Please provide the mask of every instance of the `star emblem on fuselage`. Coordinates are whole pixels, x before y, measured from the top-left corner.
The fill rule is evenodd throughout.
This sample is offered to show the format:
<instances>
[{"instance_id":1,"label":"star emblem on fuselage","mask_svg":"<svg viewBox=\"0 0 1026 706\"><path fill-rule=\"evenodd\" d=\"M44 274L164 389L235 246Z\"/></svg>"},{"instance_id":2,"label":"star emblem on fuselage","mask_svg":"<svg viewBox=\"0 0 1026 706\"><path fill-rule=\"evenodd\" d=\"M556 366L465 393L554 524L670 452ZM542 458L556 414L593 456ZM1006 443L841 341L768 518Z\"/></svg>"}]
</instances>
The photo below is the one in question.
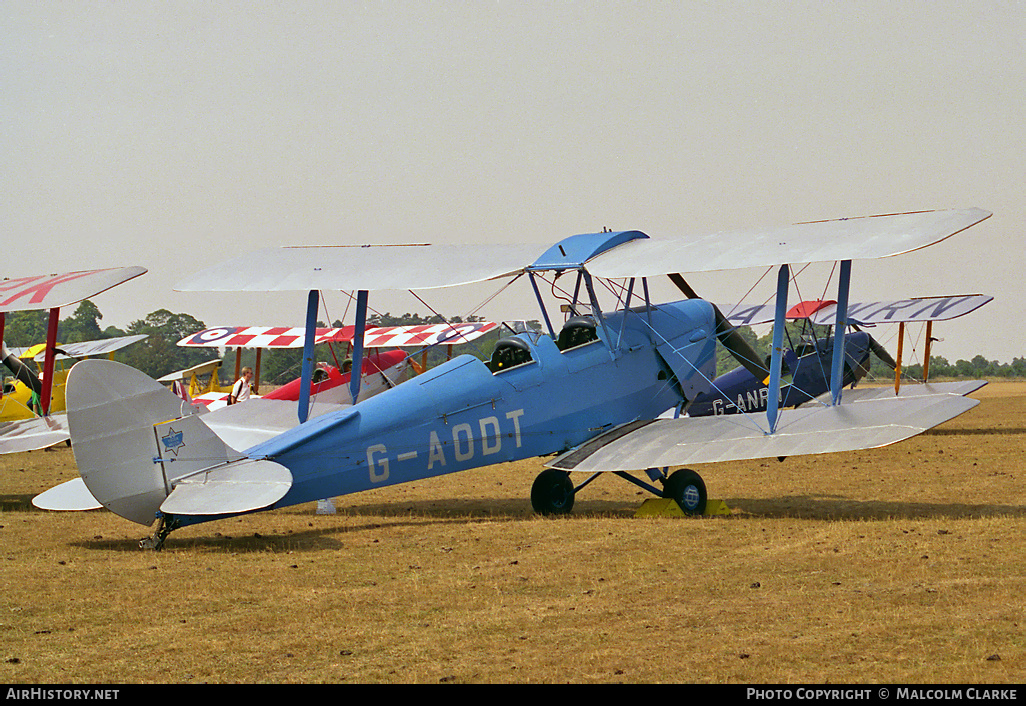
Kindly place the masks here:
<instances>
[{"instance_id":1,"label":"star emblem on fuselage","mask_svg":"<svg viewBox=\"0 0 1026 706\"><path fill-rule=\"evenodd\" d=\"M171 427L169 427L168 434L162 437L161 438L165 451L170 452L176 456L180 448L184 447L184 431L176 431Z\"/></svg>"}]
</instances>

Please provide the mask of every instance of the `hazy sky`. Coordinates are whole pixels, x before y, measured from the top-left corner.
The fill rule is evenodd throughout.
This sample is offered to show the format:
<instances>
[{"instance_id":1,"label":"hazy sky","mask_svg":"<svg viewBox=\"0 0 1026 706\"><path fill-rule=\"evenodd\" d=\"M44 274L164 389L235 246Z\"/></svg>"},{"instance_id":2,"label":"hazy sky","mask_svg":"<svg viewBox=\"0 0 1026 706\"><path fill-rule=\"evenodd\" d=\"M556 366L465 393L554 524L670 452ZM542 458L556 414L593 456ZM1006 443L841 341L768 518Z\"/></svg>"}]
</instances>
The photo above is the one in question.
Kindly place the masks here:
<instances>
[{"instance_id":1,"label":"hazy sky","mask_svg":"<svg viewBox=\"0 0 1026 706\"><path fill-rule=\"evenodd\" d=\"M908 256L853 265L853 301L983 292L996 300L970 317L938 326L935 353L953 360L978 353L1006 362L1026 354L1021 293L1026 176L1026 6L1019 2L513 2L28 2L8 0L0 5L0 154L4 155L0 225L8 246L4 276L139 264L150 273L96 298L106 325L124 326L158 308L189 313L211 325L298 325L303 321L304 295L188 295L171 289L180 276L247 249L289 244L549 241L604 228L639 229L656 238L877 213L979 206L995 216L946 242ZM688 278L706 299L736 302L763 273L745 270ZM444 315L468 314L497 288L490 285L421 295ZM494 319L539 317L528 289L518 286L477 313ZM428 313L408 294L370 297L378 311ZM329 317L341 318L346 300L337 293L326 297ZM804 284L803 293L821 294L822 279ZM677 299L671 287L660 283L656 294ZM893 350L893 331L880 337Z\"/></svg>"}]
</instances>

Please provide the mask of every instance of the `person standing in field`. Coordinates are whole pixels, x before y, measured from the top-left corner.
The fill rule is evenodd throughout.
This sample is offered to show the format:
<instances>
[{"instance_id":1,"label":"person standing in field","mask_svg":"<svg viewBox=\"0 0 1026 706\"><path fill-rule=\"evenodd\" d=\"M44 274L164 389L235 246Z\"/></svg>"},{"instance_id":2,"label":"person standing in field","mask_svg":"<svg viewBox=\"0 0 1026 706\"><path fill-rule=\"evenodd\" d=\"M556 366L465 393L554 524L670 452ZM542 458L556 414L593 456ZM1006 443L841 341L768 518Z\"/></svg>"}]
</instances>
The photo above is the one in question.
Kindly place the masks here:
<instances>
[{"instance_id":1,"label":"person standing in field","mask_svg":"<svg viewBox=\"0 0 1026 706\"><path fill-rule=\"evenodd\" d=\"M241 371L241 376L235 383L229 396L228 401L229 405L247 401L250 397L251 392L250 383L254 374L250 367L244 367Z\"/></svg>"}]
</instances>

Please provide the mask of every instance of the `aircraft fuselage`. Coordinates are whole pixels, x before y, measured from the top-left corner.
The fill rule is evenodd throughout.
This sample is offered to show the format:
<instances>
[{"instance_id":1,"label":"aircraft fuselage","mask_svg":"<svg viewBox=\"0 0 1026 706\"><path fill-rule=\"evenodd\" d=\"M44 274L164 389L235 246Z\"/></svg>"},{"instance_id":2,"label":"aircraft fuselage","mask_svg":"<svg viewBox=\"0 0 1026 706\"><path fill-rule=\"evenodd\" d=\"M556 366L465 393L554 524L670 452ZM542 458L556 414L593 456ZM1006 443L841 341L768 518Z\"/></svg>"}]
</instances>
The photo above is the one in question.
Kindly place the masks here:
<instances>
[{"instance_id":1,"label":"aircraft fuselage","mask_svg":"<svg viewBox=\"0 0 1026 706\"><path fill-rule=\"evenodd\" d=\"M251 458L267 458L287 467L293 475L293 486L276 508L483 466L566 451L615 426L641 418L652 418L682 402L684 390L706 389L715 369L715 344L712 306L699 299L607 314L598 339L561 352L550 335L520 334L515 338L527 346L531 360L493 373L483 361L465 354L348 409L318 417L244 453ZM671 366L656 347L668 345L679 355Z\"/></svg>"}]
</instances>

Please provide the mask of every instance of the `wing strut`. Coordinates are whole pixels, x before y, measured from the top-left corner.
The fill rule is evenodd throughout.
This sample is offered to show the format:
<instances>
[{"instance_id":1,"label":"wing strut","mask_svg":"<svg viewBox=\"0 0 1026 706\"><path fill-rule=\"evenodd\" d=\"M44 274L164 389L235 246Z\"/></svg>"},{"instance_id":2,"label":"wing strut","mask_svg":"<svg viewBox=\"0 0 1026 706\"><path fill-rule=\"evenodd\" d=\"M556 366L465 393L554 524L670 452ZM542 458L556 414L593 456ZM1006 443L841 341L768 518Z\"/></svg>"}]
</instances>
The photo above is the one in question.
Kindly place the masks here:
<instances>
[{"instance_id":1,"label":"wing strut","mask_svg":"<svg viewBox=\"0 0 1026 706\"><path fill-rule=\"evenodd\" d=\"M845 334L847 327L847 314L850 284L851 260L843 260L841 264L839 275L836 316L834 331L834 348L833 353L831 387L833 405L841 404L841 390L842 386L845 352Z\"/></svg>"},{"instance_id":2,"label":"wing strut","mask_svg":"<svg viewBox=\"0 0 1026 706\"><path fill-rule=\"evenodd\" d=\"M786 324L787 298L790 273L789 265L784 264L779 268L777 287L775 315L773 330L773 340L770 365L770 375L768 387L767 414L770 435L775 432L779 413L780 389L784 329Z\"/></svg>"},{"instance_id":3,"label":"wing strut","mask_svg":"<svg viewBox=\"0 0 1026 706\"><path fill-rule=\"evenodd\" d=\"M308 297L308 302L300 387L298 405L298 416L300 423L304 423L308 418L314 353L314 340L316 333L316 316L319 304L319 290L310 290Z\"/></svg>"},{"instance_id":4,"label":"wing strut","mask_svg":"<svg viewBox=\"0 0 1026 706\"><path fill-rule=\"evenodd\" d=\"M54 369L55 365L57 328L59 320L59 308L55 307L49 310L49 316L44 364L43 385L40 403L42 416L49 416L52 393Z\"/></svg>"},{"instance_id":5,"label":"wing strut","mask_svg":"<svg viewBox=\"0 0 1026 706\"><path fill-rule=\"evenodd\" d=\"M901 321L899 324L897 351L897 356L895 370L895 378L894 383L895 395L899 394L900 388L901 365L903 352L903 343L905 336L905 322Z\"/></svg>"},{"instance_id":6,"label":"wing strut","mask_svg":"<svg viewBox=\"0 0 1026 706\"><path fill-rule=\"evenodd\" d=\"M534 292L546 325L553 340L556 340L557 336L552 325L543 301L533 272L528 272L529 280L532 286Z\"/></svg>"},{"instance_id":7,"label":"wing strut","mask_svg":"<svg viewBox=\"0 0 1026 706\"><path fill-rule=\"evenodd\" d=\"M930 357L931 353L931 344L933 339L932 334L932 329L933 321L928 321L926 325L925 338L925 347L923 359L923 381L924 383L928 381Z\"/></svg>"},{"instance_id":8,"label":"wing strut","mask_svg":"<svg viewBox=\"0 0 1026 706\"><path fill-rule=\"evenodd\" d=\"M353 404L357 403L362 377L362 362L368 298L368 290L357 290L357 303L355 329L353 340L352 365L350 376L350 391Z\"/></svg>"}]
</instances>

